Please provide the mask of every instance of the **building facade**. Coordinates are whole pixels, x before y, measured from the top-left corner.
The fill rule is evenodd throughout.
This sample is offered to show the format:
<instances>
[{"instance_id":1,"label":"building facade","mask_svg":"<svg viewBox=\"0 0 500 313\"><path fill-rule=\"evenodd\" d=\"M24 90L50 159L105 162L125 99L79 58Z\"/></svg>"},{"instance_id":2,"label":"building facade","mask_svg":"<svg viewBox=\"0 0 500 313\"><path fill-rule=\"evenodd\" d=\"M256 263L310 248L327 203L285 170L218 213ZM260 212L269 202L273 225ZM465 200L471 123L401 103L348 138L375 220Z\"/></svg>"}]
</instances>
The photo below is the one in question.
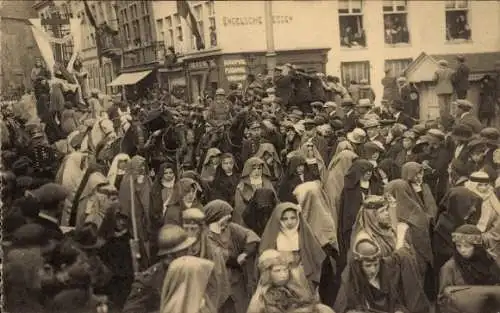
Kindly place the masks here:
<instances>
[{"instance_id":1,"label":"building facade","mask_svg":"<svg viewBox=\"0 0 500 313\"><path fill-rule=\"evenodd\" d=\"M36 18L36 12L33 8L34 1L0 1L0 36L1 40L0 47L1 54L0 89L3 95L8 94L15 89L20 93L22 88L31 88L31 82L30 75L35 63L35 59L40 56L38 48L34 40L31 29L26 20L30 18Z\"/></svg>"},{"instance_id":2,"label":"building facade","mask_svg":"<svg viewBox=\"0 0 500 313\"><path fill-rule=\"evenodd\" d=\"M103 49L102 67L99 62L97 46L98 35L96 37L96 30L91 24L89 18L85 12L85 6L83 1L58 0L50 1L37 1L34 6L38 13L38 17L42 19L51 17L56 10L61 15L68 18L77 18L82 20L80 38L82 45L79 55L82 60L83 66L88 72L89 87L101 90L103 92L109 93L114 92L112 88L107 86L116 76L120 68L120 56L114 59L111 55L105 56L109 49L105 44L102 45ZM115 1L88 1L90 10L98 26L107 25L112 29L118 31L115 7ZM68 61L72 54L72 50L66 48L63 54L63 60Z\"/></svg>"},{"instance_id":3,"label":"building facade","mask_svg":"<svg viewBox=\"0 0 500 313\"><path fill-rule=\"evenodd\" d=\"M149 87L154 86L157 82L157 71L159 64L163 59L164 51L164 42L157 40L153 16L153 1L117 1L116 6L119 34L123 45L122 56L122 66L120 72L120 76L113 84L126 86L127 94L132 97L143 96Z\"/></svg>"},{"instance_id":4,"label":"building facade","mask_svg":"<svg viewBox=\"0 0 500 313\"><path fill-rule=\"evenodd\" d=\"M377 1L347 0L321 1L272 1L274 47L277 52L277 64L294 63L304 67L325 70L327 74L338 76L346 85L352 80L368 79L380 100L383 89L381 83L385 69L390 68L394 75L402 75L404 70L424 52L430 55L464 54L473 56L478 53L494 53L500 51L500 14L500 1L451 0L445 1L425 1L383 0ZM266 38L265 1L255 1L222 2L216 1L189 1L205 43L205 49L197 52L189 25L177 13L176 1L156 1L152 3L157 38L168 47L172 46L181 57L182 67L160 67L162 82L168 85L185 84L194 97L207 82L215 87L216 82L225 88L229 82L240 82L248 73L265 71ZM212 64L212 70L208 72L208 63Z\"/></svg>"}]
</instances>

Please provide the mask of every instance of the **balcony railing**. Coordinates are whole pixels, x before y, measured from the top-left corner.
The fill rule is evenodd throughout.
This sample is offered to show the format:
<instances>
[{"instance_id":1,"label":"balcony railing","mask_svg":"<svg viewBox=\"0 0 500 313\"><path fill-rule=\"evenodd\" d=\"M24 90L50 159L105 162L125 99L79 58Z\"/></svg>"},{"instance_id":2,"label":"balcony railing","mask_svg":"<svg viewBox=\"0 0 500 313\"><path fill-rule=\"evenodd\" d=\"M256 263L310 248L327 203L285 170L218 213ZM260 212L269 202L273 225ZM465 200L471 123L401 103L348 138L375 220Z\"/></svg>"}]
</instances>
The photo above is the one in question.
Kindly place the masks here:
<instances>
[{"instance_id":1,"label":"balcony railing","mask_svg":"<svg viewBox=\"0 0 500 313\"><path fill-rule=\"evenodd\" d=\"M150 43L144 42L139 45L128 47L131 49L126 49L124 52L123 67L130 67L150 64L159 63L164 61L164 55L165 45L163 41L159 41Z\"/></svg>"}]
</instances>

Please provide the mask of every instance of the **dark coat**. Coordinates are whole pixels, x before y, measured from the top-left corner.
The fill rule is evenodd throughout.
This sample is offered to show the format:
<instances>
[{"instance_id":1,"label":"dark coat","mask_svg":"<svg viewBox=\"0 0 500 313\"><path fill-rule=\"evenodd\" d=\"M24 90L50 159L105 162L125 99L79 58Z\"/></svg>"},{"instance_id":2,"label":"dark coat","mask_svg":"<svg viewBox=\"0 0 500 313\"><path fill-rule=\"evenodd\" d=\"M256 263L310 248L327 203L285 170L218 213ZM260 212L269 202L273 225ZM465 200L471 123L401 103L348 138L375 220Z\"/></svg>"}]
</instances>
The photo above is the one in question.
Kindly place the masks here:
<instances>
[{"instance_id":1,"label":"dark coat","mask_svg":"<svg viewBox=\"0 0 500 313\"><path fill-rule=\"evenodd\" d=\"M132 284L131 290L126 301L122 313L153 312L160 310L161 295L164 279L167 272L168 268L163 262L159 262L137 276Z\"/></svg>"},{"instance_id":2,"label":"dark coat","mask_svg":"<svg viewBox=\"0 0 500 313\"><path fill-rule=\"evenodd\" d=\"M234 206L234 197L236 190L236 188L240 180L239 175L235 174L234 172L232 176L227 176L224 172L220 166L217 169L214 180L213 180L211 188L211 193L209 196L210 201L218 199L223 200Z\"/></svg>"},{"instance_id":3,"label":"dark coat","mask_svg":"<svg viewBox=\"0 0 500 313\"><path fill-rule=\"evenodd\" d=\"M415 122L415 120L407 114L405 112L401 112L401 113L396 120L396 123L402 124L408 127L408 129L410 129L414 126Z\"/></svg>"},{"instance_id":4,"label":"dark coat","mask_svg":"<svg viewBox=\"0 0 500 313\"><path fill-rule=\"evenodd\" d=\"M453 79L453 85L455 90L458 91L467 91L469 88L469 77L470 71L469 67L465 64L461 63L457 68L454 74Z\"/></svg>"},{"instance_id":5,"label":"dark coat","mask_svg":"<svg viewBox=\"0 0 500 313\"><path fill-rule=\"evenodd\" d=\"M313 76L315 77L311 77L310 81L311 99L312 102L317 101L325 102L327 99L326 93L321 80L319 77Z\"/></svg>"},{"instance_id":6,"label":"dark coat","mask_svg":"<svg viewBox=\"0 0 500 313\"><path fill-rule=\"evenodd\" d=\"M311 102L311 94L309 86L309 78L301 75L302 74L296 74L293 76L294 88L295 86L293 98L291 102L296 105L301 109L304 110L305 107L304 104Z\"/></svg>"},{"instance_id":7,"label":"dark coat","mask_svg":"<svg viewBox=\"0 0 500 313\"><path fill-rule=\"evenodd\" d=\"M286 76L278 76L274 78L274 82L276 91L276 96L282 99L283 103L283 104L286 108L289 107L290 100L292 96L293 92L293 84L292 77L288 75L284 75Z\"/></svg>"},{"instance_id":8,"label":"dark coat","mask_svg":"<svg viewBox=\"0 0 500 313\"><path fill-rule=\"evenodd\" d=\"M344 122L344 129L345 133L350 132L359 125L359 117L356 112L352 112L352 113L345 117Z\"/></svg>"},{"instance_id":9,"label":"dark coat","mask_svg":"<svg viewBox=\"0 0 500 313\"><path fill-rule=\"evenodd\" d=\"M39 216L38 216L34 218L33 223L37 224L43 227L45 230L46 237L50 240L53 240L58 242L62 240L64 236L63 237L63 233L58 224L47 219Z\"/></svg>"}]
</instances>

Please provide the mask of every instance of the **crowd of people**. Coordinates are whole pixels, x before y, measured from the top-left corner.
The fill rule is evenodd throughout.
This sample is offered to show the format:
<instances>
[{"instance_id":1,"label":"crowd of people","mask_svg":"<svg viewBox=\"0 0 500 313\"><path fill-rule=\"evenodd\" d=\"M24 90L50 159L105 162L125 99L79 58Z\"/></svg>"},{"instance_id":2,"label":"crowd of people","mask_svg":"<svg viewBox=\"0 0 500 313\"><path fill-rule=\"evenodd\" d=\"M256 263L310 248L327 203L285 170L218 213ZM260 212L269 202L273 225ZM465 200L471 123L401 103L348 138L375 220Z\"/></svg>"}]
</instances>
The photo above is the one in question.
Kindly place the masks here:
<instances>
[{"instance_id":1,"label":"crowd of people","mask_svg":"<svg viewBox=\"0 0 500 313\"><path fill-rule=\"evenodd\" d=\"M414 100L411 87L403 78L386 77L386 82L398 81L393 93L388 88L380 101L365 80L344 88L336 78L288 64L274 68L272 76L249 75L247 83L207 92L199 103L191 104L159 90L152 90L145 98L130 103L119 96L105 97L96 90L83 91L77 79L69 82L70 73L55 69L54 76L39 63L33 73L34 96L26 95L21 101L2 105L2 222L4 310L14 313L62 312L261 313L356 313L497 312L500 308L500 130L482 124L472 112L475 105L462 97L453 102L457 115L420 123Z\"/></svg>"}]
</instances>

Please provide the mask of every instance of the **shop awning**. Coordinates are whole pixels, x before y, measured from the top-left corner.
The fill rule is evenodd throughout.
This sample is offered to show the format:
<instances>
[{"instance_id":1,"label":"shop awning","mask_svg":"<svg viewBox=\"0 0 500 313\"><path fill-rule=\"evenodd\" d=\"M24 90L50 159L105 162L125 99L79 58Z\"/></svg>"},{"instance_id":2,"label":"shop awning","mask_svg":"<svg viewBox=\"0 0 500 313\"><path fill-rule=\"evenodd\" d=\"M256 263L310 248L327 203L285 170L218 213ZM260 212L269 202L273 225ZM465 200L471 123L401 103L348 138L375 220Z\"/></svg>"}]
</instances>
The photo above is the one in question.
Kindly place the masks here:
<instances>
[{"instance_id":1,"label":"shop awning","mask_svg":"<svg viewBox=\"0 0 500 313\"><path fill-rule=\"evenodd\" d=\"M152 72L151 70L147 70L147 71L124 73L115 78L112 82L107 85L110 86L115 86L132 85L136 84L138 82L143 79Z\"/></svg>"}]
</instances>

